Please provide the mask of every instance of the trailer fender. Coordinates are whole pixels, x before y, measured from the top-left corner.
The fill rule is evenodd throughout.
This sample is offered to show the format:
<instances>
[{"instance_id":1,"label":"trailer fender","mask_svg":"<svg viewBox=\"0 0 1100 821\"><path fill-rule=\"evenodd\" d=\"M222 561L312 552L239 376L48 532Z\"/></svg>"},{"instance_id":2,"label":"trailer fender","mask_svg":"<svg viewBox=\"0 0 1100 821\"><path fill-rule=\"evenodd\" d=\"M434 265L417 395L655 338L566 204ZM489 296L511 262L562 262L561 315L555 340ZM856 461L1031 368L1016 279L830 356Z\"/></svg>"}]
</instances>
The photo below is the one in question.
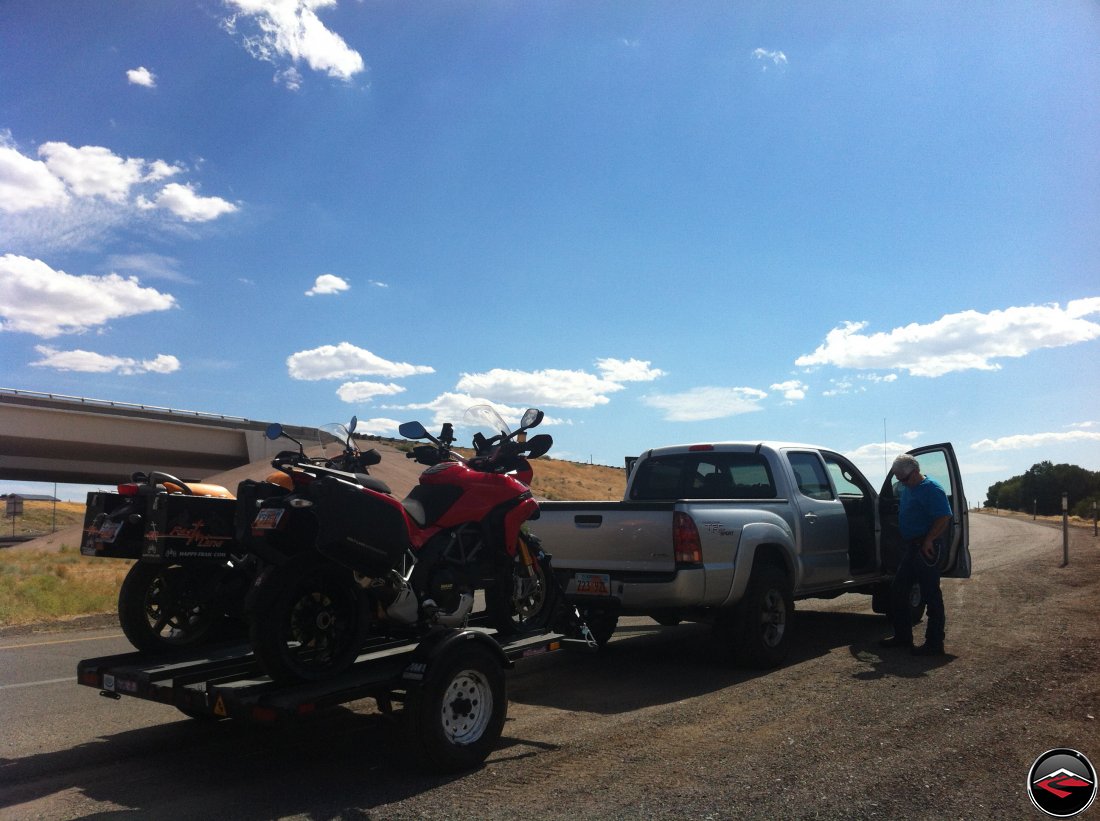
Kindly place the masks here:
<instances>
[{"instance_id":1,"label":"trailer fender","mask_svg":"<svg viewBox=\"0 0 1100 821\"><path fill-rule=\"evenodd\" d=\"M484 633L472 630L461 630L446 628L428 635L418 644L402 674L402 678L409 686L414 686L426 680L432 669L448 662L466 649L474 646L483 647L498 661L504 670L511 670L515 664L509 660L497 642Z\"/></svg>"}]
</instances>

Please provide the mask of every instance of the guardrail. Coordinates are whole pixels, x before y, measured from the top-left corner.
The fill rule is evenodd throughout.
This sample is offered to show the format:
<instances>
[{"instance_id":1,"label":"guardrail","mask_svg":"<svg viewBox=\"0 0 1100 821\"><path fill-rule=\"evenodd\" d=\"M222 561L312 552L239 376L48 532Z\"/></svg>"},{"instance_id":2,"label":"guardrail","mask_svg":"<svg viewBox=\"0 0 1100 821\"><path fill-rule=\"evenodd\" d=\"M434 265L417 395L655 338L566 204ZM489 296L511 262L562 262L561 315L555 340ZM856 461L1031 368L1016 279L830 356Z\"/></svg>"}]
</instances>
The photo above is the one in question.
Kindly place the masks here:
<instances>
[{"instance_id":1,"label":"guardrail","mask_svg":"<svg viewBox=\"0 0 1100 821\"><path fill-rule=\"evenodd\" d=\"M254 421L244 417L140 404L65 395L7 388L0 388L0 397L6 395L16 397L25 397L34 399L64 402L94 407L115 408L122 410L137 410L175 415L186 416L190 418L250 423Z\"/></svg>"}]
</instances>

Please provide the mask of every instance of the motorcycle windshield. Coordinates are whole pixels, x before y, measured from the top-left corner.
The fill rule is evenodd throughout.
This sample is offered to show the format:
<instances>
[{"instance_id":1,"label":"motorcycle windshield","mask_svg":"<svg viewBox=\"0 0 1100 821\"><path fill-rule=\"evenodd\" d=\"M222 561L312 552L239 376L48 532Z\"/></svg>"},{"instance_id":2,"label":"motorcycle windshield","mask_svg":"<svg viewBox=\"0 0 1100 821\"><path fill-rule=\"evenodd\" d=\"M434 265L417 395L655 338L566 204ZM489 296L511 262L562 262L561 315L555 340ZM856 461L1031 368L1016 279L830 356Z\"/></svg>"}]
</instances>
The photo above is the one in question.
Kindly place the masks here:
<instances>
[{"instance_id":1,"label":"motorcycle windshield","mask_svg":"<svg viewBox=\"0 0 1100 821\"><path fill-rule=\"evenodd\" d=\"M318 428L318 438L322 454L325 459L334 459L342 455L346 444L350 439L350 434L346 426L341 423L330 423Z\"/></svg>"},{"instance_id":2,"label":"motorcycle windshield","mask_svg":"<svg viewBox=\"0 0 1100 821\"><path fill-rule=\"evenodd\" d=\"M480 432L488 438L502 436L508 437L511 433L510 429L493 406L485 404L470 407L465 412L462 424L464 428L470 429L476 432Z\"/></svg>"}]
</instances>

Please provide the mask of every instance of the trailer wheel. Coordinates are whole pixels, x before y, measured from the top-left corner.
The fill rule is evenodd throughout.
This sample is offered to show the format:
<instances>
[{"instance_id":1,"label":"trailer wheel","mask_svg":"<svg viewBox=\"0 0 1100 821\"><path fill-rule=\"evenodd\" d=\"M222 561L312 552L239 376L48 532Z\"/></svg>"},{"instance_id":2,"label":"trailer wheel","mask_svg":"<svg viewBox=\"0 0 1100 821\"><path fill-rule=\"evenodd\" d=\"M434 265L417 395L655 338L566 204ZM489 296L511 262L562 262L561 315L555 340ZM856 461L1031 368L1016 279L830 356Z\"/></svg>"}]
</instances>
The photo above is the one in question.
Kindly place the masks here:
<instances>
[{"instance_id":1,"label":"trailer wheel","mask_svg":"<svg viewBox=\"0 0 1100 821\"><path fill-rule=\"evenodd\" d=\"M256 656L267 673L276 681L321 680L336 675L351 666L357 656L365 633L366 611L362 604L360 591L350 572L307 554L273 570L263 580L251 613L250 638Z\"/></svg>"},{"instance_id":2,"label":"trailer wheel","mask_svg":"<svg viewBox=\"0 0 1100 821\"><path fill-rule=\"evenodd\" d=\"M498 743L506 717L507 705L504 672L499 662L485 648L474 646L464 648L434 667L420 686L409 690L405 705L405 710L412 763L419 768L438 773L458 772L479 766Z\"/></svg>"},{"instance_id":3,"label":"trailer wheel","mask_svg":"<svg viewBox=\"0 0 1100 821\"><path fill-rule=\"evenodd\" d=\"M223 613L214 593L218 587L218 575L225 569L216 565L167 565L138 561L129 570L120 589L118 604L119 621L124 634L134 647L145 652L161 652L199 645L210 637L223 620Z\"/></svg>"}]
</instances>

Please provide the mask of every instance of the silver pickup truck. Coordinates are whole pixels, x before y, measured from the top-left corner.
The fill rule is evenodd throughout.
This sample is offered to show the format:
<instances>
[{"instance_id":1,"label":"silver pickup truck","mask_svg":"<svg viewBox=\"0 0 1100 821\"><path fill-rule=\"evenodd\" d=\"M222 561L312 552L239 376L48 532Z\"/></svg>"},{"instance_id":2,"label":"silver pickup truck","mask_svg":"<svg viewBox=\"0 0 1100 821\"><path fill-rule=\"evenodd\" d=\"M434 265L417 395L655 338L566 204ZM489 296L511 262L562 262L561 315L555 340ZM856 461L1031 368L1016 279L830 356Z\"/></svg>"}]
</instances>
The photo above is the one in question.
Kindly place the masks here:
<instances>
[{"instance_id":1,"label":"silver pickup truck","mask_svg":"<svg viewBox=\"0 0 1100 821\"><path fill-rule=\"evenodd\" d=\"M790 642L794 599L831 598L850 592L870 594L875 612L888 612L889 586L903 546L898 525L898 499L889 476L878 493L848 458L820 447L779 443L718 443L667 447L648 451L632 462L623 501L544 502L535 528L571 601L578 605L597 642L609 641L620 615L646 615L667 626L683 620L712 622L723 642L731 644L740 659L754 666L775 666L784 659ZM943 576L970 576L967 507L956 457L950 443L909 450L920 462L922 473L938 481L949 494L953 516L941 569ZM914 586L909 603L914 624L924 615L918 587Z\"/></svg>"}]
</instances>

